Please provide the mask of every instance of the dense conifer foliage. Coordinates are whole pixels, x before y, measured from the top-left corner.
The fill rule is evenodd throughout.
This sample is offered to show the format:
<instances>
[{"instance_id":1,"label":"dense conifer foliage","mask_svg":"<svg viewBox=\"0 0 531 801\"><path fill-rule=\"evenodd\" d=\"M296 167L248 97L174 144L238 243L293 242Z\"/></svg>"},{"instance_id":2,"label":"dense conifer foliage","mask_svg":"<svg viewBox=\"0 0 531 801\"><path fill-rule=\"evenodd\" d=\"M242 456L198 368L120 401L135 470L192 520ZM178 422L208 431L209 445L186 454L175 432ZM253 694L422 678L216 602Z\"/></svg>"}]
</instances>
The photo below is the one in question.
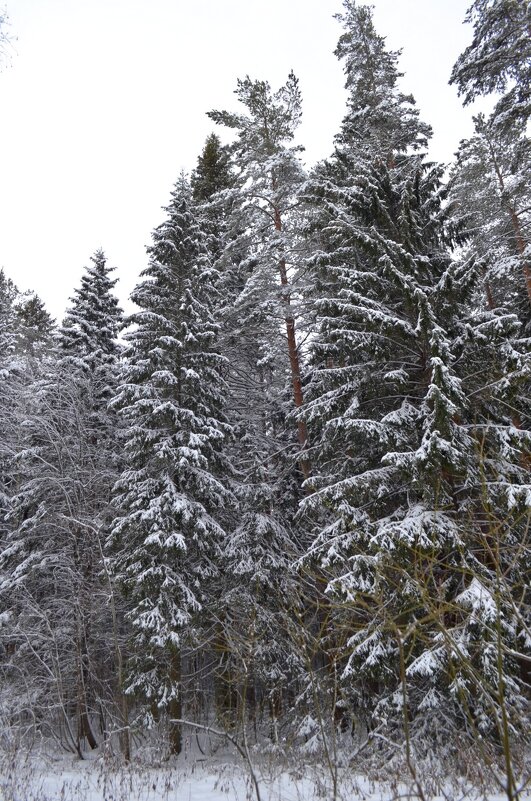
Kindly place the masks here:
<instances>
[{"instance_id":1,"label":"dense conifer foliage","mask_svg":"<svg viewBox=\"0 0 531 801\"><path fill-rule=\"evenodd\" d=\"M526 0L475 0L468 9L466 20L474 25L474 35L471 43L460 56L453 68L451 82L456 83L465 103L470 103L479 95L498 93L502 96L497 102L495 114L506 118L509 125L515 117L521 117L525 122L529 117L531 98L531 47L529 5Z\"/></svg>"},{"instance_id":2,"label":"dense conifer foliage","mask_svg":"<svg viewBox=\"0 0 531 801\"><path fill-rule=\"evenodd\" d=\"M373 24L371 6L358 5L353 2L346 2L343 13L337 16L344 30L339 40L335 53L343 63L346 80L345 87L348 91L347 112L336 140L339 145L354 146L371 159L381 158L387 161L392 160L397 152L404 152L409 148L416 150L425 146L431 133L430 127L419 120L419 113L412 95L404 95L399 88L399 79L404 76L398 70L399 51L389 51L385 46L385 39L377 34Z\"/></svg>"},{"instance_id":3,"label":"dense conifer foliage","mask_svg":"<svg viewBox=\"0 0 531 801\"><path fill-rule=\"evenodd\" d=\"M220 139L216 134L211 134L207 139L202 153L198 158L197 165L191 176L191 184L194 200L200 204L210 200L214 195L231 186L233 182L229 152L227 147L222 146Z\"/></svg>"},{"instance_id":4,"label":"dense conifer foliage","mask_svg":"<svg viewBox=\"0 0 531 801\"><path fill-rule=\"evenodd\" d=\"M531 302L531 271L529 249L529 190L530 158L528 128L531 106L531 26L529 4L526 0L477 0L468 9L467 20L474 23L474 39L454 65L451 82L456 83L467 104L480 95L501 94L489 119L477 118L475 137L462 143L454 170L458 199L460 195L459 187L470 180L465 213L469 210L474 232L486 237L491 258L502 256L502 266L496 272L505 272L510 288L520 285L516 291L523 309L521 313L528 316ZM490 181L490 193L503 213L492 213L485 204L486 184ZM512 265L508 266L502 255L504 250L513 256ZM493 306L497 301L491 296L489 303ZM506 228L500 237L500 224ZM493 241L492 232L499 238ZM476 223L481 216L481 224Z\"/></svg>"},{"instance_id":5,"label":"dense conifer foliage","mask_svg":"<svg viewBox=\"0 0 531 801\"><path fill-rule=\"evenodd\" d=\"M194 636L220 570L220 558L226 538L224 522L232 498L225 482L230 471L223 455L223 446L231 432L225 418L224 359L217 350L217 326L212 318L217 278L206 249L205 238L194 212L189 186L183 178L174 189L166 221L155 230L149 251L150 261L132 298L141 309L128 320L135 327L127 335L126 366L116 402L126 425L126 468L117 485L117 505L120 512L113 529L114 568L129 598L129 616L135 635L135 650L127 688L160 709L180 718L181 653L184 644ZM172 732L172 750L180 751L179 732Z\"/></svg>"},{"instance_id":6,"label":"dense conifer foliage","mask_svg":"<svg viewBox=\"0 0 531 801\"><path fill-rule=\"evenodd\" d=\"M526 492L525 438L512 419L510 407L523 408L528 369L517 315L502 312L478 312L472 301L479 275L473 256L452 260L451 247L459 238L459 228L449 218L439 170L412 153L417 136L390 144L388 119L369 113L370 126L362 127L357 109L380 107L383 96L396 115L391 131L405 130L410 118L395 89L397 74L391 60L365 84L350 79L362 73L358 38L344 35L338 52L345 59L349 106L334 159L317 169L306 186L306 199L313 209L316 251L309 261L314 278L309 294L316 313L316 334L311 346L305 417L308 423L315 469L303 507L317 512L321 525L307 555L329 571L328 595L337 599L339 637L343 640L345 702L359 715L403 723L402 682L407 675L411 729L422 747L463 725L469 708L474 707L480 728L489 728L489 715L497 702L496 653L484 650L481 671L494 687L487 698L456 659L457 644L488 642L493 635L484 616L501 602L492 565L484 563L486 527L510 520L516 497ZM347 25L362 35L363 53L382 51L367 11L347 2ZM520 525L512 521L500 559L512 560L526 529L525 512ZM513 564L515 598L524 589L526 549ZM522 703L526 688L518 683L518 666L513 664L513 707ZM516 631L509 597L503 597L506 631ZM445 606L453 612L443 628L436 611ZM502 473L508 485L500 486L498 474Z\"/></svg>"},{"instance_id":7,"label":"dense conifer foliage","mask_svg":"<svg viewBox=\"0 0 531 801\"><path fill-rule=\"evenodd\" d=\"M136 308L124 325L104 253L96 251L57 330L37 295L21 293L0 270L0 709L7 726L52 737L77 754L119 741L124 758L159 736L166 755L183 751L185 723L222 728L250 762L249 737L278 755L289 747L320 756L332 772L362 757L409 772L420 798L419 770L445 764L468 774L467 754L478 755L511 801L518 799L518 770L524 778L530 706L530 301L529 67L528 4L519 0L475 0L468 12L474 39L457 62L451 77L468 103L481 93L501 92L491 117L476 116L474 136L462 141L449 174L425 157L431 130L402 86L398 51L390 51L374 26L371 7L344 0L337 54L344 68L347 108L330 157L307 170L295 138L302 111L301 91L293 72L279 89L248 76L237 83L239 110L208 113L233 141L209 135L190 178L180 176L147 251L147 263L131 296Z\"/></svg>"},{"instance_id":8,"label":"dense conifer foliage","mask_svg":"<svg viewBox=\"0 0 531 801\"><path fill-rule=\"evenodd\" d=\"M487 119L480 114L475 120L475 135L469 139L461 141L452 170L450 185L451 199L455 205L455 215L460 218L471 239L471 251L479 257L484 270L483 287L484 303L491 308L502 306L519 314L523 321L529 320L531 307L530 294L531 288L528 249L531 204L529 181L530 143L520 119L509 128L497 125L495 116Z\"/></svg>"}]
</instances>

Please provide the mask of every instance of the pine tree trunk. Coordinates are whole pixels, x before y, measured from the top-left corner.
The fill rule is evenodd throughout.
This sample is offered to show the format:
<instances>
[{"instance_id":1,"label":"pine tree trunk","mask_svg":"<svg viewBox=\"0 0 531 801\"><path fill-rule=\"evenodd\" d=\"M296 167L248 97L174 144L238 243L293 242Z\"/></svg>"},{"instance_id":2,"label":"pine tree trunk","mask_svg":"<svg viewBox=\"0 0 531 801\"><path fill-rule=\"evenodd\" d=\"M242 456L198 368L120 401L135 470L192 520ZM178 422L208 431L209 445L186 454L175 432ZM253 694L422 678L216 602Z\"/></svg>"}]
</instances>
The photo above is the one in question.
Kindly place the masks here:
<instances>
[{"instance_id":1,"label":"pine tree trunk","mask_svg":"<svg viewBox=\"0 0 531 801\"><path fill-rule=\"evenodd\" d=\"M294 404L296 409L300 409L303 404L303 394L299 353L296 340L296 329L295 320L292 314L286 260L282 257L279 262L279 270L282 289L282 299L286 309L285 318L288 348L288 353L291 371ZM297 432L299 444L303 451L307 446L307 427L305 421L297 420ZM307 458L300 456L299 465L304 479L308 479L310 475L310 464ZM275 229L280 232L283 227L279 208L275 207L274 211Z\"/></svg>"}]
</instances>

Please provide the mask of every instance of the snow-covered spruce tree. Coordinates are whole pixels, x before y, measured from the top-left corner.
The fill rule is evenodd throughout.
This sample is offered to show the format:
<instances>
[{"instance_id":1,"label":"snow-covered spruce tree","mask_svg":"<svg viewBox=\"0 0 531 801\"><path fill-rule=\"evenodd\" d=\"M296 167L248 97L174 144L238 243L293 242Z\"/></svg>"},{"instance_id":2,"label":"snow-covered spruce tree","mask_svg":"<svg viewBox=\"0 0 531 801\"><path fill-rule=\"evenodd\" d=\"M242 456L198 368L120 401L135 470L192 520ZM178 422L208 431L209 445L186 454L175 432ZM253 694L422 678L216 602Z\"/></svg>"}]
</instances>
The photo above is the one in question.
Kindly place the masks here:
<instances>
[{"instance_id":1,"label":"snow-covered spruce tree","mask_svg":"<svg viewBox=\"0 0 531 801\"><path fill-rule=\"evenodd\" d=\"M118 474L119 456L115 415L107 409L108 400L115 390L119 347L116 341L122 315L112 291L115 283L101 251L95 253L57 333L54 353L42 366L39 378L34 383L23 414L24 439L17 454L17 491L12 500L9 538L2 557L6 572L2 590L15 616L9 633L13 669L32 686L30 705L40 724L81 755L85 742L91 747L98 745L93 723L97 713L103 730L108 726L108 713L112 714L115 695L110 587L105 578L102 549L111 518L110 503L111 491Z\"/></svg>"},{"instance_id":2,"label":"snow-covered spruce tree","mask_svg":"<svg viewBox=\"0 0 531 801\"><path fill-rule=\"evenodd\" d=\"M55 322L46 309L42 301L36 293L27 293L19 298L15 305L16 327L16 352L31 357L38 357L43 355L44 351L52 345L52 337L55 327Z\"/></svg>"},{"instance_id":3,"label":"snow-covered spruce tree","mask_svg":"<svg viewBox=\"0 0 531 801\"><path fill-rule=\"evenodd\" d=\"M342 295L354 288L352 280L356 273L347 223L355 215L368 232L374 224L389 230L391 236L413 216L410 206L411 188L421 178L426 185L433 179L422 166L421 156L414 155L425 146L432 129L420 120L413 96L403 94L399 89L398 52L387 51L384 40L375 30L370 7L358 5L354 0L345 0L343 14L336 15L344 28L335 53L343 62L348 95L346 112L332 157L315 166L302 192L308 206L306 235L313 251L308 261L305 291L305 307L313 325L312 363L307 368L306 389L312 399L312 416L302 415L310 422L312 450L317 480L330 457L343 476L352 475L354 453L346 440L340 449L334 440L327 449L327 430L318 427L326 420L316 411L316 395L322 395L322 404L329 404L328 415L335 409L339 421L346 414L353 399L353 388L348 379L349 363L357 358L354 353L347 358L340 343L349 334L343 329L340 307L353 303ZM319 530L327 531L331 518L324 505L304 502L303 509L310 518L307 523L316 533L310 544L307 561L312 567L315 585L314 648L323 667L323 683L331 682L330 695L335 696L335 664L344 652L345 635L333 621L333 609L324 592L328 578L322 569ZM324 308L328 317L324 363L329 370L324 373L314 370L321 360L316 356L324 335ZM377 297L382 286L380 276L372 273L367 261L365 280L373 283L372 294ZM337 720L343 717L344 699L338 698L339 705L329 713ZM364 286L358 296L363 300L368 291ZM330 223L335 218L338 230L332 230ZM392 191L392 206L388 207L388 194Z\"/></svg>"},{"instance_id":4,"label":"snow-covered spruce tree","mask_svg":"<svg viewBox=\"0 0 531 801\"><path fill-rule=\"evenodd\" d=\"M230 154L227 146L223 146L218 136L212 132L207 138L202 152L198 158L196 168L192 173L190 180L194 201L199 204L208 204L219 193L231 187L233 179L230 161Z\"/></svg>"},{"instance_id":5,"label":"snow-covered spruce tree","mask_svg":"<svg viewBox=\"0 0 531 801\"><path fill-rule=\"evenodd\" d=\"M343 27L343 33L340 38L335 53L343 62L346 79L345 87L348 91L347 112L336 140L339 152L344 156L355 153L371 160L381 159L391 166L397 154L425 147L431 132L430 126L420 120L413 96L404 94L399 90L398 83L403 74L398 71L398 61L401 51L388 51L385 46L385 38L378 35L374 26L371 7L357 4L355 0L344 0L344 13L336 15Z\"/></svg>"},{"instance_id":6,"label":"snow-covered spruce tree","mask_svg":"<svg viewBox=\"0 0 531 801\"><path fill-rule=\"evenodd\" d=\"M196 169L192 172L190 181L192 189L192 196L203 227L207 236L207 246L213 262L217 262L220 269L224 269L218 260L226 245L227 222L230 206L230 189L235 181L231 165L229 149L226 145L222 145L218 136L213 133L208 136L201 154L198 158Z\"/></svg>"},{"instance_id":7,"label":"snow-covered spruce tree","mask_svg":"<svg viewBox=\"0 0 531 801\"><path fill-rule=\"evenodd\" d=\"M522 602L529 548L526 532L527 436L513 425L512 409L529 412L523 391L528 370L516 316L497 311L475 312L470 301L477 275L473 262L453 262L447 252L455 236L443 210L439 170L424 166L418 156L396 153L385 161L355 138L342 140L336 157L309 180L305 196L316 208L316 251L311 261L314 278L311 297L318 313L306 407L314 470L304 508L324 521L307 556L328 573L327 596L336 631L332 657L343 660L344 699L358 715L384 726L404 728L419 751L451 738L453 730L501 734L506 710L518 726L525 693L517 658L525 650Z\"/></svg>"},{"instance_id":8,"label":"snow-covered spruce tree","mask_svg":"<svg viewBox=\"0 0 531 801\"><path fill-rule=\"evenodd\" d=\"M100 372L105 376L98 382L103 385L102 392L106 400L110 394L108 389L105 395L105 385L107 381L105 374L107 363L113 371L121 350L116 340L122 323L122 313L113 291L117 279L112 278L111 274L114 269L108 266L104 252L99 248L91 258L92 264L86 267L81 279L80 287L76 290L70 306L66 313L59 334L59 355L75 369L79 369L84 374L93 374L97 379Z\"/></svg>"},{"instance_id":9,"label":"snow-covered spruce tree","mask_svg":"<svg viewBox=\"0 0 531 801\"><path fill-rule=\"evenodd\" d=\"M195 643L208 616L212 587L219 573L226 536L223 525L232 502L225 483L230 470L223 452L231 431L225 419L225 360L217 349L218 327L211 314L216 298L217 273L213 270L186 180L183 176L173 190L165 221L153 232L153 243L148 250L150 261L131 297L141 309L128 319L134 327L126 335L128 342L123 380L115 402L127 427L126 457L128 465L116 486L116 502L120 515L115 521L111 545L115 573L124 588L129 606L128 617L134 633L133 653L127 690L144 708L148 718L164 713L174 719L182 717L182 658ZM170 728L170 747L173 754L181 750L181 727L173 724Z\"/></svg>"}]
</instances>

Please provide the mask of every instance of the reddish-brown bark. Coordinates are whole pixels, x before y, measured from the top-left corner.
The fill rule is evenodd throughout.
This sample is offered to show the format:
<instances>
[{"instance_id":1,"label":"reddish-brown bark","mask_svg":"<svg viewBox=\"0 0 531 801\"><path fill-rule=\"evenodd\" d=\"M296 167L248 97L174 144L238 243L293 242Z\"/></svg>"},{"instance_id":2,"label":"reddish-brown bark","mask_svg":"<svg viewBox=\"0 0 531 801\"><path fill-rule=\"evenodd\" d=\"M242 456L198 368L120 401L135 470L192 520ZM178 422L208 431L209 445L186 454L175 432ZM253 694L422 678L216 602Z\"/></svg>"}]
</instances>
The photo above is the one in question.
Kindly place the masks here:
<instances>
[{"instance_id":1,"label":"reddish-brown bark","mask_svg":"<svg viewBox=\"0 0 531 801\"><path fill-rule=\"evenodd\" d=\"M291 371L294 404L297 410L303 406L303 392L301 376L299 353L296 338L296 326L294 317L292 313L286 260L282 257L279 262L279 270L281 285L283 289L282 298L285 308L285 319L290 367ZM297 430L298 440L302 450L307 446L307 427L305 421L299 419L297 423ZM310 476L310 463L305 457L301 457L299 464L305 480ZM275 206L274 214L275 229L280 232L282 228L282 221L279 208Z\"/></svg>"}]
</instances>

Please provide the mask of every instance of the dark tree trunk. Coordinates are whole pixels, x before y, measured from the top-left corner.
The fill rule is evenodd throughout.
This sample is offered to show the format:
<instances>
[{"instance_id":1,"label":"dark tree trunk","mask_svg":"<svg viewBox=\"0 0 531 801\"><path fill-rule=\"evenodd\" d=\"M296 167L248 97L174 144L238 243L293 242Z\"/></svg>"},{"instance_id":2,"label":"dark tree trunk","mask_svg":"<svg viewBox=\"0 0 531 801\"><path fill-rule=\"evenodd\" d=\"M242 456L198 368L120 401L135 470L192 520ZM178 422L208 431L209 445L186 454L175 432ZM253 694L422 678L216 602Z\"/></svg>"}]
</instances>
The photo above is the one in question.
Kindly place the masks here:
<instances>
[{"instance_id":1,"label":"dark tree trunk","mask_svg":"<svg viewBox=\"0 0 531 801\"><path fill-rule=\"evenodd\" d=\"M170 702L169 707L169 715L172 720L182 720L182 714L181 660L180 651L173 651L170 657L170 678L172 689L177 692ZM170 734L169 738L170 746L170 754L175 755L181 754L182 749L182 728L180 723L170 723Z\"/></svg>"}]
</instances>

